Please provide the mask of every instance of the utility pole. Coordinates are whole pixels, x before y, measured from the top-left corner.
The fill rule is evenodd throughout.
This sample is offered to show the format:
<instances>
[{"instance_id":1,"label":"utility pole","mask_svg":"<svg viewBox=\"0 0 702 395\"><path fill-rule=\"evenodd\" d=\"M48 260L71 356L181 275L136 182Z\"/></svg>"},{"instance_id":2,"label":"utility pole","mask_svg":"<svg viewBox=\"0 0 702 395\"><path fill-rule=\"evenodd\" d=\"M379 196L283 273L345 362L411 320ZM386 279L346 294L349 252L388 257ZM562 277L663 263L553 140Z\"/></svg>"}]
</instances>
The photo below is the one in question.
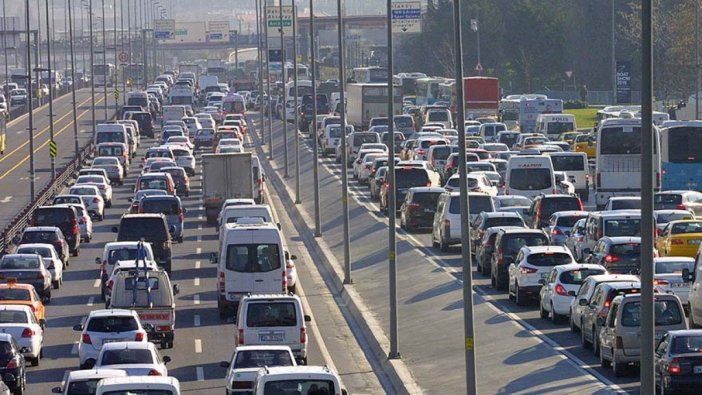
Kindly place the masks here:
<instances>
[{"instance_id":1,"label":"utility pole","mask_svg":"<svg viewBox=\"0 0 702 395\"><path fill-rule=\"evenodd\" d=\"M30 179L30 201L33 201L35 197L35 174L34 151L34 137L33 114L33 94L31 84L32 79L31 66L31 37L29 12L30 12L29 0L25 0L26 11L25 15L26 31L26 58L27 72L26 79L28 87L27 91L28 101L28 121L29 135ZM36 35L35 44L39 47L38 37Z\"/></svg>"},{"instance_id":2,"label":"utility pole","mask_svg":"<svg viewBox=\"0 0 702 395\"><path fill-rule=\"evenodd\" d=\"M52 65L51 50L51 28L49 20L49 0L45 0L46 19L47 39L47 66L46 68L49 81L48 86L49 110L49 127L51 144L55 144L54 137L54 125L53 102L54 80ZM52 154L51 157L51 180L54 181L56 177L55 158Z\"/></svg>"},{"instance_id":3,"label":"utility pole","mask_svg":"<svg viewBox=\"0 0 702 395\"><path fill-rule=\"evenodd\" d=\"M287 82L288 78L285 65L285 48L284 35L283 12L283 1L279 0L280 20L279 18L280 25L279 29L280 33L281 53L281 64L283 79L282 83L283 85L283 90L282 97L283 95L282 109L283 131L283 137L284 145L283 143L284 155L284 178L289 178L288 153L288 144L289 146L288 138L287 115Z\"/></svg>"},{"instance_id":4,"label":"utility pole","mask_svg":"<svg viewBox=\"0 0 702 395\"><path fill-rule=\"evenodd\" d=\"M90 79L91 85L91 98L92 102L91 109L92 122L93 128L92 132L96 131L96 116L95 109L96 105L95 94L94 62L94 46L93 23L93 18L92 1L89 1L89 7L88 11L89 17L88 23L89 21L90 53L90 59L91 75Z\"/></svg>"},{"instance_id":5,"label":"utility pole","mask_svg":"<svg viewBox=\"0 0 702 395\"><path fill-rule=\"evenodd\" d=\"M107 90L108 82L108 70L106 58L107 47L106 46L106 30L105 7L105 0L101 0L102 8L102 49L103 59L104 81L103 88L104 98L103 96L104 104L104 109L105 121L109 120L108 119L108 95Z\"/></svg>"},{"instance_id":6,"label":"utility pole","mask_svg":"<svg viewBox=\"0 0 702 395\"><path fill-rule=\"evenodd\" d=\"M295 196L295 204L301 204L300 189L300 149L299 145L298 104L299 93L298 92L298 65L297 58L298 54L296 21L297 17L297 8L293 0L292 0L293 16L292 14L293 46L293 61L294 83L295 98L294 101L294 132L293 136L295 141ZM313 101L316 101L316 97L313 97Z\"/></svg>"},{"instance_id":7,"label":"utility pole","mask_svg":"<svg viewBox=\"0 0 702 395\"><path fill-rule=\"evenodd\" d=\"M698 120L700 119L700 108L699 93L702 88L701 76L700 51L700 0L695 0L695 54L696 74L695 113L695 119Z\"/></svg>"},{"instance_id":8,"label":"utility pole","mask_svg":"<svg viewBox=\"0 0 702 395\"><path fill-rule=\"evenodd\" d=\"M260 131L260 139L261 145L265 145L264 130L264 104L263 100L264 96L263 85L263 46L260 32L261 32L260 26L261 22L261 9L259 0L255 0L256 14L256 32L258 43L257 49L258 55L258 69L259 95L258 97L260 105L259 109L260 121L259 127Z\"/></svg>"},{"instance_id":9,"label":"utility pole","mask_svg":"<svg viewBox=\"0 0 702 395\"><path fill-rule=\"evenodd\" d=\"M313 129L309 133L313 141L313 171L314 193L315 237L321 237L320 201L319 168L318 138L316 126L317 124L317 103L316 98L317 94L316 87L316 78L315 35L314 13L313 0L309 0L310 20L310 61L312 77L312 94L314 98L312 123L309 127ZM345 140L346 131L343 129L341 130L342 140Z\"/></svg>"},{"instance_id":10,"label":"utility pole","mask_svg":"<svg viewBox=\"0 0 702 395\"><path fill-rule=\"evenodd\" d=\"M4 94L9 102L9 91L8 87L9 77L8 61L7 44L6 37L8 29L7 30L6 7L5 0L3 0L2 3L3 35L2 38L3 41L4 59L4 69L5 81L3 89ZM13 28L13 38L15 33ZM9 107L8 110L9 113Z\"/></svg>"},{"instance_id":11,"label":"utility pole","mask_svg":"<svg viewBox=\"0 0 702 395\"><path fill-rule=\"evenodd\" d=\"M611 64L612 76L613 80L612 91L612 103L617 105L617 79L616 56L616 39L615 41L616 25L615 0L611 0L611 60Z\"/></svg>"},{"instance_id":12,"label":"utility pole","mask_svg":"<svg viewBox=\"0 0 702 395\"><path fill-rule=\"evenodd\" d=\"M339 67L340 113L341 129L343 138L341 140L342 162L342 205L344 256L344 284L353 284L351 273L350 248L349 210L348 205L348 155L345 136L346 134L345 91L345 65L344 42L343 11L343 7L342 0L337 0L338 16L337 14L338 34Z\"/></svg>"},{"instance_id":13,"label":"utility pole","mask_svg":"<svg viewBox=\"0 0 702 395\"><path fill-rule=\"evenodd\" d=\"M69 39L71 62L71 76L73 83L71 84L72 104L74 139L74 156L78 156L79 149L78 126L77 115L75 87L76 82L75 77L75 58L74 54L73 31L73 22L71 0L67 0L68 4Z\"/></svg>"},{"instance_id":14,"label":"utility pole","mask_svg":"<svg viewBox=\"0 0 702 395\"><path fill-rule=\"evenodd\" d=\"M273 160L274 156L274 149L272 129L272 104L270 81L271 77L270 68L270 51L269 44L270 44L268 28L268 14L269 6L266 5L266 0L261 0L263 5L264 13L263 17L265 25L265 33L266 65L267 70L266 73L266 84L267 94L266 109L268 113L269 137L268 141L269 145L269 160Z\"/></svg>"}]
</instances>

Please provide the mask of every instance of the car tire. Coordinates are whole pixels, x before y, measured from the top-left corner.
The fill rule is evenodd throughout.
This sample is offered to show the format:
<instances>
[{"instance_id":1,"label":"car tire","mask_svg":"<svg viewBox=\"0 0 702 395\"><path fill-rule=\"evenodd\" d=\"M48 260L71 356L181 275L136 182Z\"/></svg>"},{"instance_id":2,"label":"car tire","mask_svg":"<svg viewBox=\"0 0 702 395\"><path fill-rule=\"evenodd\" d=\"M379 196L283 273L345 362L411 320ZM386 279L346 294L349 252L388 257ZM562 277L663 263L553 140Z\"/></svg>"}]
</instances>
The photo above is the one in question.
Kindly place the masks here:
<instances>
[{"instance_id":1,"label":"car tire","mask_svg":"<svg viewBox=\"0 0 702 395\"><path fill-rule=\"evenodd\" d=\"M495 277L491 274L491 284L493 288L496 288L496 281Z\"/></svg>"},{"instance_id":2,"label":"car tire","mask_svg":"<svg viewBox=\"0 0 702 395\"><path fill-rule=\"evenodd\" d=\"M47 295L46 296L45 300L47 301L45 302L43 303L45 304L50 304L51 302L52 294L50 290L49 290Z\"/></svg>"},{"instance_id":3,"label":"car tire","mask_svg":"<svg viewBox=\"0 0 702 395\"><path fill-rule=\"evenodd\" d=\"M523 306L525 303L524 296L521 295L521 291L520 291L518 283L515 282L515 289L514 293L515 303L519 306Z\"/></svg>"},{"instance_id":4,"label":"car tire","mask_svg":"<svg viewBox=\"0 0 702 395\"><path fill-rule=\"evenodd\" d=\"M563 315L559 314L556 313L552 303L550 304L551 312L551 319L554 325L559 325L563 320Z\"/></svg>"},{"instance_id":5,"label":"car tire","mask_svg":"<svg viewBox=\"0 0 702 395\"><path fill-rule=\"evenodd\" d=\"M26 387L26 373L23 373L20 384L14 391L14 395L22 395L25 393Z\"/></svg>"},{"instance_id":6,"label":"car tire","mask_svg":"<svg viewBox=\"0 0 702 395\"><path fill-rule=\"evenodd\" d=\"M586 339L585 330L583 330L583 324L581 320L581 345L584 349L588 349L592 347L592 342Z\"/></svg>"},{"instance_id":7,"label":"car tire","mask_svg":"<svg viewBox=\"0 0 702 395\"><path fill-rule=\"evenodd\" d=\"M611 366L611 361L607 360L603 355L604 354L600 353L599 360L600 360L600 364L602 368L610 368Z\"/></svg>"},{"instance_id":8,"label":"car tire","mask_svg":"<svg viewBox=\"0 0 702 395\"><path fill-rule=\"evenodd\" d=\"M104 217L104 214L100 214L102 215L97 215L98 222L99 221L103 221Z\"/></svg>"},{"instance_id":9,"label":"car tire","mask_svg":"<svg viewBox=\"0 0 702 395\"><path fill-rule=\"evenodd\" d=\"M112 206L112 201L110 200L108 200L105 205L106 208L111 208Z\"/></svg>"},{"instance_id":10,"label":"car tire","mask_svg":"<svg viewBox=\"0 0 702 395\"><path fill-rule=\"evenodd\" d=\"M611 364L613 373L615 377L621 377L623 376L625 372L626 364L619 363L616 361L616 357L613 349L612 351L612 357Z\"/></svg>"},{"instance_id":11,"label":"car tire","mask_svg":"<svg viewBox=\"0 0 702 395\"><path fill-rule=\"evenodd\" d=\"M39 366L40 362L40 357L38 356L34 358L30 358L30 366Z\"/></svg>"},{"instance_id":12,"label":"car tire","mask_svg":"<svg viewBox=\"0 0 702 395\"><path fill-rule=\"evenodd\" d=\"M540 318L543 319L548 319L549 317L549 312L546 311L543 307L543 303L540 299L539 304L539 310Z\"/></svg>"},{"instance_id":13,"label":"car tire","mask_svg":"<svg viewBox=\"0 0 702 395\"><path fill-rule=\"evenodd\" d=\"M57 279L57 281L52 281L52 285L53 289L59 289L60 287L60 283Z\"/></svg>"},{"instance_id":14,"label":"car tire","mask_svg":"<svg viewBox=\"0 0 702 395\"><path fill-rule=\"evenodd\" d=\"M441 234L439 244L439 248L441 252L447 252L449 248L449 246L446 242L442 235Z\"/></svg>"},{"instance_id":15,"label":"car tire","mask_svg":"<svg viewBox=\"0 0 702 395\"><path fill-rule=\"evenodd\" d=\"M597 333L596 327L593 327L592 331L593 347L593 353L597 358L600 354L600 350L599 337Z\"/></svg>"},{"instance_id":16,"label":"car tire","mask_svg":"<svg viewBox=\"0 0 702 395\"><path fill-rule=\"evenodd\" d=\"M573 318L572 310L569 319L569 324L570 330L573 334L574 333L578 332L579 328L575 325Z\"/></svg>"}]
</instances>

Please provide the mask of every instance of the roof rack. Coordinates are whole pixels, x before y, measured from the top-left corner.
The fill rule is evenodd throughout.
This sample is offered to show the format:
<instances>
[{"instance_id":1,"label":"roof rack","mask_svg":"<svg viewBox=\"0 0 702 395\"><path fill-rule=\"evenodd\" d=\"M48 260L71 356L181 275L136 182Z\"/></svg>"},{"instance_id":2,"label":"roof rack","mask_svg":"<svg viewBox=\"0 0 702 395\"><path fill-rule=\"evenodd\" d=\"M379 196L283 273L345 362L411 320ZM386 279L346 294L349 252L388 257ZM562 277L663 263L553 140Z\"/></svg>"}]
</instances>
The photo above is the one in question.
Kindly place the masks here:
<instances>
[{"instance_id":1,"label":"roof rack","mask_svg":"<svg viewBox=\"0 0 702 395\"><path fill-rule=\"evenodd\" d=\"M144 283L147 297L147 304L149 308L153 308L153 304L151 296L151 288L149 278L149 272L146 260L147 256L146 251L143 245L144 241L140 240L137 245L137 256L135 262L135 268L136 266L134 281L132 288L132 307L136 307L137 302L138 288L138 283ZM140 262L143 262L143 272L141 276L139 270L140 266Z\"/></svg>"}]
</instances>

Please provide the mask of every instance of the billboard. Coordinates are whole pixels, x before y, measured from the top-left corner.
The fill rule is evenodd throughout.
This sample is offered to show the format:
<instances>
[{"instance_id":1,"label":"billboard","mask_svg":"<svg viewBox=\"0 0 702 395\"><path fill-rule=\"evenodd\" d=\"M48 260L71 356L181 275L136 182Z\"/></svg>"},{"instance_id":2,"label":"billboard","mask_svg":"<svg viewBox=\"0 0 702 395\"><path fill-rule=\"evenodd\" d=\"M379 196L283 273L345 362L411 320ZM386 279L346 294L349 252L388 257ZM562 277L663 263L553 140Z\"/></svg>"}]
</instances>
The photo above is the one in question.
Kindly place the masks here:
<instances>
[{"instance_id":1,"label":"billboard","mask_svg":"<svg viewBox=\"0 0 702 395\"><path fill-rule=\"evenodd\" d=\"M631 92L632 88L631 85L632 81L631 70L631 61L616 61L616 104L632 103Z\"/></svg>"},{"instance_id":2,"label":"billboard","mask_svg":"<svg viewBox=\"0 0 702 395\"><path fill-rule=\"evenodd\" d=\"M175 22L175 43L207 43L207 30L205 22Z\"/></svg>"},{"instance_id":3,"label":"billboard","mask_svg":"<svg viewBox=\"0 0 702 395\"><path fill-rule=\"evenodd\" d=\"M175 38L175 19L154 19L153 22L153 31L154 39L171 40Z\"/></svg>"},{"instance_id":4,"label":"billboard","mask_svg":"<svg viewBox=\"0 0 702 395\"><path fill-rule=\"evenodd\" d=\"M230 25L228 21L209 21L208 24L208 38L210 42L218 42L229 41L229 35Z\"/></svg>"}]
</instances>

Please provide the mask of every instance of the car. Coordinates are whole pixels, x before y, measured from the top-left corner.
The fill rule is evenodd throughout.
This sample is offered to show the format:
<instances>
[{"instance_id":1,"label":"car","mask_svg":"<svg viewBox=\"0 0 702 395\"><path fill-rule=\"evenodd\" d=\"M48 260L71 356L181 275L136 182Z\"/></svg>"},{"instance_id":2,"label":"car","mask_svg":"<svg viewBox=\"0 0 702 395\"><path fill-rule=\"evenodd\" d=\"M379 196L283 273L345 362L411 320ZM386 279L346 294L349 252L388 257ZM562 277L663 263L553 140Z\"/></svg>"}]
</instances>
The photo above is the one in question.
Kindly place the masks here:
<instances>
[{"instance_id":1,"label":"car","mask_svg":"<svg viewBox=\"0 0 702 395\"><path fill-rule=\"evenodd\" d=\"M627 294L629 295L620 295L614 298L605 320L604 320L599 338L599 351L600 363L603 368L611 366L615 377L621 377L629 364L639 364L641 357L641 295ZM658 344L667 331L687 330L688 326L681 302L675 295L663 294L654 294L655 339Z\"/></svg>"},{"instance_id":2,"label":"car","mask_svg":"<svg viewBox=\"0 0 702 395\"><path fill-rule=\"evenodd\" d=\"M86 184L84 185L75 185L70 187L67 193L73 195L79 195L81 198L89 213L99 221L104 219L105 202L97 186L90 184Z\"/></svg>"},{"instance_id":3,"label":"car","mask_svg":"<svg viewBox=\"0 0 702 395\"><path fill-rule=\"evenodd\" d=\"M600 275L592 275L585 278L579 287L574 298L571 302L569 310L569 320L571 333L580 331L583 312L589 308L588 302L593 294L597 285L606 282L625 282L634 283L639 281L639 277L635 275L625 274L604 274ZM581 299L586 302L580 302Z\"/></svg>"},{"instance_id":4,"label":"car","mask_svg":"<svg viewBox=\"0 0 702 395\"><path fill-rule=\"evenodd\" d=\"M289 346L269 345L257 345L253 346L240 346L236 347L230 361L224 361L220 362L220 367L227 368L227 373L225 379L226 386L225 391L226 395L232 395L249 393L252 388L258 372L261 368L270 368L282 366L297 366L293 353Z\"/></svg>"},{"instance_id":5,"label":"car","mask_svg":"<svg viewBox=\"0 0 702 395\"><path fill-rule=\"evenodd\" d=\"M574 257L576 256L576 246L583 242L585 237L586 225L586 217L577 221L570 230L566 236L565 240L564 245L570 250Z\"/></svg>"},{"instance_id":6,"label":"car","mask_svg":"<svg viewBox=\"0 0 702 395\"><path fill-rule=\"evenodd\" d=\"M168 158L155 157L153 158L148 158L144 163L141 175L154 172L158 169L163 168L161 167L177 166L175 160Z\"/></svg>"},{"instance_id":7,"label":"car","mask_svg":"<svg viewBox=\"0 0 702 395\"><path fill-rule=\"evenodd\" d=\"M545 229L550 236L552 245L565 245L567 239L570 235L576 223L580 221L586 219L588 212L576 210L569 211L559 211L552 214L548 221L548 225ZM571 253L574 251L569 248Z\"/></svg>"},{"instance_id":8,"label":"car","mask_svg":"<svg viewBox=\"0 0 702 395\"><path fill-rule=\"evenodd\" d=\"M702 193L696 191L674 190L657 192L654 196L654 210L669 209L687 210L691 212L696 216L702 216Z\"/></svg>"},{"instance_id":9,"label":"car","mask_svg":"<svg viewBox=\"0 0 702 395\"><path fill-rule=\"evenodd\" d=\"M400 161L396 164L395 171L395 188L396 210L400 209L406 193L409 188L423 186L438 186L439 178L437 173L427 168L424 162L419 163L405 162ZM379 201L380 200L379 208L382 213L387 213L389 209L390 185L386 182L380 189Z\"/></svg>"},{"instance_id":10,"label":"car","mask_svg":"<svg viewBox=\"0 0 702 395\"><path fill-rule=\"evenodd\" d=\"M583 282L590 276L609 274L602 266L593 264L572 263L568 264L555 266L548 275L542 282L542 287L539 294L539 309L541 318L546 319L550 317L554 324L558 324L570 316L572 301L576 298L576 294Z\"/></svg>"},{"instance_id":11,"label":"car","mask_svg":"<svg viewBox=\"0 0 702 395\"><path fill-rule=\"evenodd\" d=\"M405 198L400 208L400 227L409 232L422 228L431 228L439 197L445 190L440 187L414 187L408 189L406 193Z\"/></svg>"},{"instance_id":12,"label":"car","mask_svg":"<svg viewBox=\"0 0 702 395\"><path fill-rule=\"evenodd\" d=\"M605 236L599 240L590 254L586 256L585 262L599 264L605 267L611 273L629 273L636 274L640 271L641 243L641 237L611 237ZM654 251L654 256L658 255ZM587 249L583 251L587 253Z\"/></svg>"},{"instance_id":13,"label":"car","mask_svg":"<svg viewBox=\"0 0 702 395\"><path fill-rule=\"evenodd\" d=\"M0 306L7 305L24 305L28 307L33 311L36 320L42 328L45 326L46 320L45 307L40 296L38 294L32 285L28 284L23 284L17 283L17 278L10 278L6 280L6 282L0 285Z\"/></svg>"},{"instance_id":14,"label":"car","mask_svg":"<svg viewBox=\"0 0 702 395\"><path fill-rule=\"evenodd\" d=\"M174 227L169 228L165 214L157 213L159 214L126 214L121 217L119 226L113 227L112 231L117 234L117 241L138 241L142 240L150 243L154 255L154 259L160 266L170 273L172 260L172 246L170 234L175 232Z\"/></svg>"},{"instance_id":15,"label":"car","mask_svg":"<svg viewBox=\"0 0 702 395\"><path fill-rule=\"evenodd\" d=\"M368 185L369 183L370 195L372 200L380 200L380 191L385 185L388 168L387 166L380 166L377 170L373 176L369 180Z\"/></svg>"},{"instance_id":16,"label":"car","mask_svg":"<svg viewBox=\"0 0 702 395\"><path fill-rule=\"evenodd\" d=\"M38 227L31 227L25 228L22 234L18 239L16 245L19 246L26 244L44 243L53 245L59 257L67 267L69 254L68 245L65 241L63 234L59 228L51 226L42 226Z\"/></svg>"},{"instance_id":17,"label":"car","mask_svg":"<svg viewBox=\"0 0 702 395\"><path fill-rule=\"evenodd\" d=\"M14 394L21 394L25 393L26 387L26 360L23 354L29 351L25 348L21 347L10 333L0 333L0 353L3 357L4 366L0 367L0 375L7 386L11 389Z\"/></svg>"},{"instance_id":18,"label":"car","mask_svg":"<svg viewBox=\"0 0 702 395\"><path fill-rule=\"evenodd\" d=\"M483 237L479 244L474 248L471 249L476 261L477 270L484 276L491 276L491 261L495 248L495 243L498 232L503 229L524 229L524 226L519 227L503 226L488 227L483 233Z\"/></svg>"},{"instance_id":19,"label":"car","mask_svg":"<svg viewBox=\"0 0 702 395\"><path fill-rule=\"evenodd\" d=\"M345 146L347 151L347 167L351 167L353 163L357 158L356 157L361 145L367 143L376 143L380 144L380 137L377 133L371 132L366 132L354 131L346 136L346 142ZM337 147L337 151L335 157L337 163L341 163L342 156L340 151L342 146L340 143Z\"/></svg>"},{"instance_id":20,"label":"car","mask_svg":"<svg viewBox=\"0 0 702 395\"><path fill-rule=\"evenodd\" d=\"M104 289L104 299L106 308L109 308L111 301L112 288L114 287L115 281L121 272L126 272L140 270L151 271L155 271L159 270L157 263L151 258L146 257L138 260L119 260L113 265L111 265L112 269L108 274Z\"/></svg>"},{"instance_id":21,"label":"car","mask_svg":"<svg viewBox=\"0 0 702 395\"><path fill-rule=\"evenodd\" d=\"M173 148L182 147L190 151L194 150L194 145L190 141L189 137L185 136L171 136L165 141L164 145L169 145Z\"/></svg>"},{"instance_id":22,"label":"car","mask_svg":"<svg viewBox=\"0 0 702 395\"><path fill-rule=\"evenodd\" d=\"M131 341L144 343L148 341L147 331L142 325L138 315L134 310L118 309L106 309L102 310L92 310L82 323L73 326L73 330L81 333L78 345L78 356L81 369L91 368L95 365L98 356L103 346L110 343Z\"/></svg>"},{"instance_id":23,"label":"car","mask_svg":"<svg viewBox=\"0 0 702 395\"><path fill-rule=\"evenodd\" d=\"M659 237L661 232L670 221L681 220L691 220L695 219L695 215L691 212L687 210L667 209L663 209L661 210L654 210L655 223L657 231L657 234Z\"/></svg>"},{"instance_id":24,"label":"car","mask_svg":"<svg viewBox=\"0 0 702 395\"><path fill-rule=\"evenodd\" d=\"M490 272L492 286L499 290L507 289L509 282L509 268L512 263L516 262L516 256L520 251L522 247L529 246L537 247L550 245L547 235L543 231L534 229L510 228L503 228L498 231L495 241L494 251L491 257Z\"/></svg>"},{"instance_id":25,"label":"car","mask_svg":"<svg viewBox=\"0 0 702 395\"><path fill-rule=\"evenodd\" d=\"M702 390L702 383L699 379L699 373L700 353L702 353L702 330L671 330L663 335L656 345L654 356L655 382L659 394L665 394L690 391L697 394Z\"/></svg>"},{"instance_id":26,"label":"car","mask_svg":"<svg viewBox=\"0 0 702 395\"><path fill-rule=\"evenodd\" d=\"M95 367L99 369L101 368L120 369L125 371L131 376L168 376L168 370L166 366L171 360L168 356L161 356L153 343L138 341L123 341L104 344L101 349L96 360Z\"/></svg>"},{"instance_id":27,"label":"car","mask_svg":"<svg viewBox=\"0 0 702 395\"><path fill-rule=\"evenodd\" d=\"M486 194L490 196L497 196L497 189L486 175L482 174L475 174L471 173L467 175L467 188L469 192L477 192ZM448 179L444 185L444 189L449 192L459 191L460 178L458 174L454 174Z\"/></svg>"},{"instance_id":28,"label":"car","mask_svg":"<svg viewBox=\"0 0 702 395\"><path fill-rule=\"evenodd\" d=\"M613 196L608 199L603 211L628 210L641 210L641 197L633 196Z\"/></svg>"},{"instance_id":29,"label":"car","mask_svg":"<svg viewBox=\"0 0 702 395\"><path fill-rule=\"evenodd\" d=\"M385 156L387 157L387 146L381 145L386 149L376 148L363 148L359 149L356 159L353 161L352 166L353 179L358 180L361 168L364 166L364 160L365 156L371 154L375 155L374 158ZM372 144L372 146L379 146L382 144Z\"/></svg>"},{"instance_id":30,"label":"car","mask_svg":"<svg viewBox=\"0 0 702 395\"><path fill-rule=\"evenodd\" d=\"M82 370L66 371L61 382L62 386L52 387L52 393L65 395L80 394L93 394L98 384L102 379L106 379L114 377L125 377L128 375L125 371L117 369L93 369L89 370Z\"/></svg>"},{"instance_id":31,"label":"car","mask_svg":"<svg viewBox=\"0 0 702 395\"><path fill-rule=\"evenodd\" d=\"M161 172L154 172L141 175L136 182L134 192L144 189L161 189L167 191L171 195L176 195L175 184L170 174Z\"/></svg>"},{"instance_id":32,"label":"car","mask_svg":"<svg viewBox=\"0 0 702 395\"><path fill-rule=\"evenodd\" d=\"M215 129L213 128L205 128L198 130L193 139L194 141L194 148L195 150L199 149L203 147L211 147L214 139Z\"/></svg>"},{"instance_id":33,"label":"car","mask_svg":"<svg viewBox=\"0 0 702 395\"><path fill-rule=\"evenodd\" d=\"M34 253L17 253L4 255L0 260L0 278L14 278L20 283L28 284L33 286L45 301L45 303L49 303L51 299L52 279L51 273L47 270L41 255Z\"/></svg>"},{"instance_id":34,"label":"car","mask_svg":"<svg viewBox=\"0 0 702 395\"><path fill-rule=\"evenodd\" d=\"M92 219L89 214L86 208L81 199L78 203L68 203L67 205L74 207L77 211L79 228L82 243L88 243L92 240L93 232L93 224Z\"/></svg>"},{"instance_id":35,"label":"car","mask_svg":"<svg viewBox=\"0 0 702 395\"><path fill-rule=\"evenodd\" d=\"M471 250L474 255L483 241L485 232L489 229L495 227L502 227L511 226L517 227L526 228L526 224L519 214L511 212L481 212L471 224L470 238L471 242Z\"/></svg>"},{"instance_id":36,"label":"car","mask_svg":"<svg viewBox=\"0 0 702 395\"><path fill-rule=\"evenodd\" d=\"M103 169L107 174L109 180L116 185L123 185L125 174L126 176L127 171L122 165L118 159L114 157L97 157L92 160L91 169Z\"/></svg>"},{"instance_id":37,"label":"car","mask_svg":"<svg viewBox=\"0 0 702 395\"><path fill-rule=\"evenodd\" d=\"M358 166L358 173L356 177L357 181L361 184L368 184L369 178L374 171L374 164L377 160L381 160L383 164L387 164L387 160L388 154L381 152L377 153L371 152L364 156L362 162Z\"/></svg>"},{"instance_id":38,"label":"car","mask_svg":"<svg viewBox=\"0 0 702 395\"><path fill-rule=\"evenodd\" d=\"M40 243L34 244L21 244L15 251L16 254L36 254L42 257L45 268L48 269L51 275L51 282L54 289L59 289L63 281L63 276L64 264L61 260L52 244Z\"/></svg>"},{"instance_id":39,"label":"car","mask_svg":"<svg viewBox=\"0 0 702 395\"><path fill-rule=\"evenodd\" d=\"M150 213L159 213L165 216L169 230L171 230L171 238L176 241L182 243L184 230L184 217L187 211L183 206L179 197L175 196L144 196L139 202L138 212L141 214Z\"/></svg>"},{"instance_id":40,"label":"car","mask_svg":"<svg viewBox=\"0 0 702 395\"><path fill-rule=\"evenodd\" d=\"M432 245L439 248L440 251L444 252L448 251L449 246L455 244L459 244L461 240L462 229L460 217L460 192L445 192L439 198L432 226ZM491 212L495 210L490 196L486 194L475 192L469 192L468 198L469 202L469 208L472 222L482 212Z\"/></svg>"},{"instance_id":41,"label":"car","mask_svg":"<svg viewBox=\"0 0 702 395\"><path fill-rule=\"evenodd\" d=\"M146 152L144 157L144 161L150 158L169 158L175 161L175 157L172 151L172 148L168 146L156 146L148 148Z\"/></svg>"},{"instance_id":42,"label":"car","mask_svg":"<svg viewBox=\"0 0 702 395\"><path fill-rule=\"evenodd\" d=\"M499 195L493 197L494 202L496 211L510 211L518 213L524 218L528 213L532 203L531 199L521 195Z\"/></svg>"},{"instance_id":43,"label":"car","mask_svg":"<svg viewBox=\"0 0 702 395\"><path fill-rule=\"evenodd\" d=\"M694 270L695 259L687 257L659 257L654 259L654 285L658 292L675 294L680 299L687 311L689 299L690 286L689 282L686 282L681 275L686 269L690 271Z\"/></svg>"},{"instance_id":44,"label":"car","mask_svg":"<svg viewBox=\"0 0 702 395\"><path fill-rule=\"evenodd\" d=\"M140 245L140 241L126 241L124 242L109 242L104 245L102 256L95 258L95 263L100 266L101 292L101 300L105 300L106 285L110 275L113 271L114 266L120 261L135 260L139 255L140 248L144 248L142 254L146 261L153 261L154 257L150 242L144 243Z\"/></svg>"},{"instance_id":45,"label":"car","mask_svg":"<svg viewBox=\"0 0 702 395\"><path fill-rule=\"evenodd\" d=\"M138 213L138 208L139 202L143 197L152 195L165 196L171 196L165 190L153 189L145 189L139 191L135 193L133 197L128 198L131 204L129 209L127 213L134 214Z\"/></svg>"},{"instance_id":46,"label":"car","mask_svg":"<svg viewBox=\"0 0 702 395\"><path fill-rule=\"evenodd\" d=\"M580 134L575 137L573 151L578 152L585 152L589 160L596 157L597 148L596 144L597 140L597 136L593 134Z\"/></svg>"},{"instance_id":47,"label":"car","mask_svg":"<svg viewBox=\"0 0 702 395\"><path fill-rule=\"evenodd\" d=\"M695 257L702 241L702 220L678 220L671 221L660 231L660 235L655 239L655 245L661 256L674 256Z\"/></svg>"},{"instance_id":48,"label":"car","mask_svg":"<svg viewBox=\"0 0 702 395\"><path fill-rule=\"evenodd\" d=\"M623 281L611 282L607 281L597 284L589 299L581 298L577 295L579 305L583 307L580 318L581 345L584 349L592 347L594 355L599 356L599 342L600 331L606 319L614 298L623 294L639 294L641 291L641 285L638 279L635 281Z\"/></svg>"},{"instance_id":49,"label":"car","mask_svg":"<svg viewBox=\"0 0 702 395\"><path fill-rule=\"evenodd\" d=\"M51 200L51 205L55 205L73 203L82 204L83 202L80 196L80 195L59 194L61 195L57 195Z\"/></svg>"},{"instance_id":50,"label":"car","mask_svg":"<svg viewBox=\"0 0 702 395\"><path fill-rule=\"evenodd\" d=\"M555 266L575 263L570 251L560 246L523 246L517 254L513 262L509 264L508 273L508 292L510 299L513 299L517 305L522 305L526 304L528 298L532 298L538 295L543 283L550 273L551 269Z\"/></svg>"},{"instance_id":51,"label":"car","mask_svg":"<svg viewBox=\"0 0 702 395\"><path fill-rule=\"evenodd\" d=\"M38 207L33 210L31 218L31 226L54 226L60 229L64 237L64 239L72 256L78 256L80 249L80 244L81 238L78 213L76 209L68 205L62 204L63 205L44 206Z\"/></svg>"},{"instance_id":52,"label":"car","mask_svg":"<svg viewBox=\"0 0 702 395\"><path fill-rule=\"evenodd\" d=\"M533 199L532 204L527 215L526 221L529 226L536 229L541 229L548 228L550 219L553 214L560 211L583 211L584 209L582 202L576 195L554 194L540 194Z\"/></svg>"}]
</instances>

